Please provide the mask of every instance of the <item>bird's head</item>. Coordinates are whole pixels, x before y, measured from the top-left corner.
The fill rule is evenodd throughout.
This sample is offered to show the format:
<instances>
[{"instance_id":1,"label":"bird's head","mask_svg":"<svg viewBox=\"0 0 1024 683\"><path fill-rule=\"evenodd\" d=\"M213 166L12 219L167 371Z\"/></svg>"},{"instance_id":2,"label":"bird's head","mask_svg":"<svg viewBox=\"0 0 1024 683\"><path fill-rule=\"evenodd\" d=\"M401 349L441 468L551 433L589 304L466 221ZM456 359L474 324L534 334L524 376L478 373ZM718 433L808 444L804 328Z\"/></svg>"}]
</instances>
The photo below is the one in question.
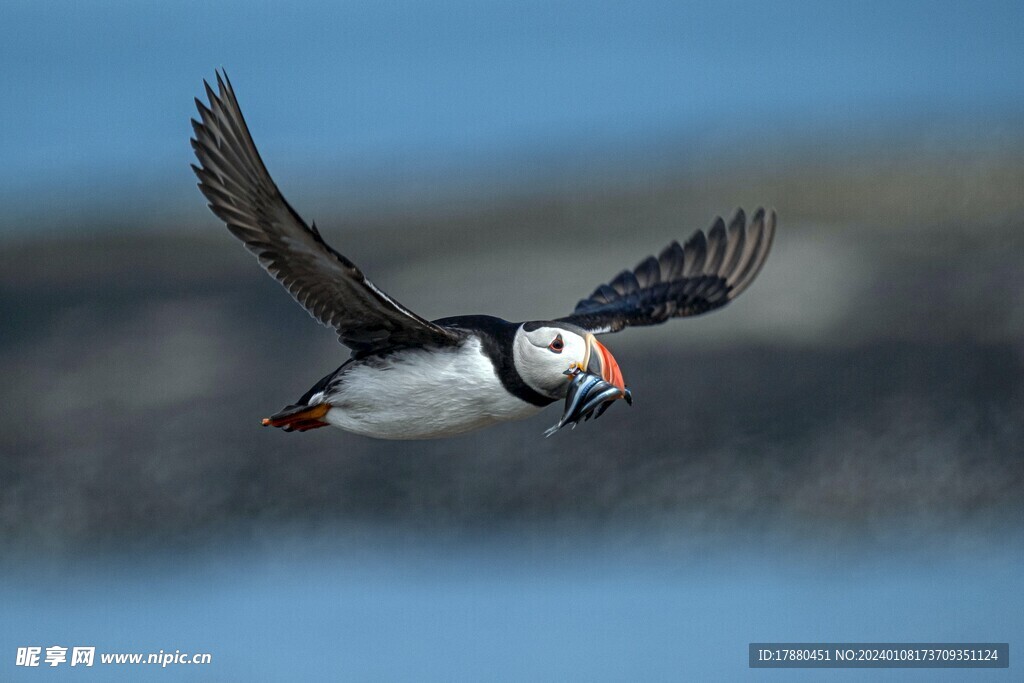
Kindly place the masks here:
<instances>
[{"instance_id":1,"label":"bird's head","mask_svg":"<svg viewBox=\"0 0 1024 683\"><path fill-rule=\"evenodd\" d=\"M573 325L560 322L535 321L523 323L516 332L513 344L513 356L516 369L526 384L539 393L554 399L564 398L572 380L571 371L578 369L598 376L620 389L625 390L625 384L619 366L607 348L598 341L594 335Z\"/></svg>"}]
</instances>

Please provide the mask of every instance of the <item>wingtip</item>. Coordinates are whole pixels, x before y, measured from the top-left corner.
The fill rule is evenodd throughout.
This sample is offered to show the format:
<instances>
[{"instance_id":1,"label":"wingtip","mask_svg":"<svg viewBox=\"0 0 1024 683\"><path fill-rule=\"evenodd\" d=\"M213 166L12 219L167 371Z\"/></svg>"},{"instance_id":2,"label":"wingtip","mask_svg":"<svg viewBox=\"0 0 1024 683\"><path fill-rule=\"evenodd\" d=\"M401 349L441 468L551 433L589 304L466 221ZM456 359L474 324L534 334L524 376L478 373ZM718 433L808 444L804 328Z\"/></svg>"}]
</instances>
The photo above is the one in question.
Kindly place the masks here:
<instances>
[{"instance_id":1,"label":"wingtip","mask_svg":"<svg viewBox=\"0 0 1024 683\"><path fill-rule=\"evenodd\" d=\"M218 86L221 97L234 98L233 87L225 67L221 66L216 72Z\"/></svg>"},{"instance_id":2,"label":"wingtip","mask_svg":"<svg viewBox=\"0 0 1024 683\"><path fill-rule=\"evenodd\" d=\"M738 225L744 225L746 221L746 213L742 207L736 207L729 222L729 226Z\"/></svg>"},{"instance_id":3,"label":"wingtip","mask_svg":"<svg viewBox=\"0 0 1024 683\"><path fill-rule=\"evenodd\" d=\"M194 97L194 103L196 108L202 118L208 117L211 113L210 107L198 97ZM193 126L197 125L203 125L202 121L198 121L194 118L190 120L193 122ZM204 85L208 88L208 84L204 81Z\"/></svg>"},{"instance_id":4,"label":"wingtip","mask_svg":"<svg viewBox=\"0 0 1024 683\"><path fill-rule=\"evenodd\" d=\"M758 209L758 210L753 222L761 223L764 231L769 235L769 240L775 231L777 217L776 210L773 208L766 209L762 207Z\"/></svg>"},{"instance_id":5,"label":"wingtip","mask_svg":"<svg viewBox=\"0 0 1024 683\"><path fill-rule=\"evenodd\" d=\"M210 101L208 105L198 98L194 98L197 110L200 114L201 119L205 122L209 119L213 118L213 110L212 108L216 106L218 101L212 94L212 92L209 88L208 84L204 81Z\"/></svg>"},{"instance_id":6,"label":"wingtip","mask_svg":"<svg viewBox=\"0 0 1024 683\"><path fill-rule=\"evenodd\" d=\"M208 81L204 79L204 87L207 97L209 101L209 107L211 108L215 107L219 99Z\"/></svg>"}]
</instances>

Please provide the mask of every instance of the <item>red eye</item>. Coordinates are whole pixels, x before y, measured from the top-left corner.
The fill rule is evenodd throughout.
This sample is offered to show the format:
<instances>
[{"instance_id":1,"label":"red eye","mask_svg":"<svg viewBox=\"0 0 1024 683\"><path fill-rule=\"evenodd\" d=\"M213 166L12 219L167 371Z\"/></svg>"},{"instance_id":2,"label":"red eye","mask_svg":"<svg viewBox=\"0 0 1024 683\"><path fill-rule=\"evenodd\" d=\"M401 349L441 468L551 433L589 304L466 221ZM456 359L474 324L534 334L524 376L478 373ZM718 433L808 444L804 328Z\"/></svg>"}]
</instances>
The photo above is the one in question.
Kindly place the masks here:
<instances>
[{"instance_id":1,"label":"red eye","mask_svg":"<svg viewBox=\"0 0 1024 683\"><path fill-rule=\"evenodd\" d=\"M550 343L548 348L555 353L561 353L564 348L564 343L561 335L560 334Z\"/></svg>"}]
</instances>

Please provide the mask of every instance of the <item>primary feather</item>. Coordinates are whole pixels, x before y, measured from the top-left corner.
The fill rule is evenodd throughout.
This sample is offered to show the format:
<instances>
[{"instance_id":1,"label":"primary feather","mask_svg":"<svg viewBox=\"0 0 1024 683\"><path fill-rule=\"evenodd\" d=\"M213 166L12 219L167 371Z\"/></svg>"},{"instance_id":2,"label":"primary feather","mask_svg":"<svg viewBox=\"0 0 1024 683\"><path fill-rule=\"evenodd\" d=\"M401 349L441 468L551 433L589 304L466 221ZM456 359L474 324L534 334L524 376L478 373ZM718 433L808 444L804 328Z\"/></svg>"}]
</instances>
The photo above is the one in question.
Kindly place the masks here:
<instances>
[{"instance_id":1,"label":"primary feather","mask_svg":"<svg viewBox=\"0 0 1024 683\"><path fill-rule=\"evenodd\" d=\"M698 315L725 305L745 290L760 271L774 239L776 215L758 208L748 225L743 211L738 209L727 228L722 218L717 218L707 233L699 229L682 246L674 240L656 257L648 256L632 270L624 270L608 283L598 286L590 296L580 301L571 315L558 319L578 326L595 334L616 332L628 326L642 326L660 324L671 318Z\"/></svg>"},{"instance_id":2,"label":"primary feather","mask_svg":"<svg viewBox=\"0 0 1024 683\"><path fill-rule=\"evenodd\" d=\"M193 167L211 209L258 259L261 263L314 318L337 331L340 341L358 354L399 346L431 344L444 346L459 343L458 335L420 317L387 295L366 278L357 266L326 243L315 226L307 225L281 194L262 161L248 130L229 80L217 72L218 93L205 83L208 105L196 99L201 121L192 121L195 135L191 142L200 165Z\"/></svg>"}]
</instances>

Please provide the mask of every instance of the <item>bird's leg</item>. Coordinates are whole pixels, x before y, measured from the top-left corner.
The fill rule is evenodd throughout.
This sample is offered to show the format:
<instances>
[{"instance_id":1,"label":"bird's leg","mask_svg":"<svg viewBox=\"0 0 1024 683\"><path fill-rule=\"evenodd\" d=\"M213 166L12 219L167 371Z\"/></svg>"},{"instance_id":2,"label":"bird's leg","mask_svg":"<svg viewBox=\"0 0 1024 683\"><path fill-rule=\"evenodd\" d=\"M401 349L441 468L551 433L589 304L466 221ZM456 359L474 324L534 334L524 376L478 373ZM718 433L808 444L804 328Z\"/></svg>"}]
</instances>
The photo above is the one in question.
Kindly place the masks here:
<instances>
[{"instance_id":1,"label":"bird's leg","mask_svg":"<svg viewBox=\"0 0 1024 683\"><path fill-rule=\"evenodd\" d=\"M282 428L286 431L304 431L329 425L322 420L332 406L328 403L322 403L313 406L305 405L296 405L290 406L270 417L262 420L262 425Z\"/></svg>"}]
</instances>

